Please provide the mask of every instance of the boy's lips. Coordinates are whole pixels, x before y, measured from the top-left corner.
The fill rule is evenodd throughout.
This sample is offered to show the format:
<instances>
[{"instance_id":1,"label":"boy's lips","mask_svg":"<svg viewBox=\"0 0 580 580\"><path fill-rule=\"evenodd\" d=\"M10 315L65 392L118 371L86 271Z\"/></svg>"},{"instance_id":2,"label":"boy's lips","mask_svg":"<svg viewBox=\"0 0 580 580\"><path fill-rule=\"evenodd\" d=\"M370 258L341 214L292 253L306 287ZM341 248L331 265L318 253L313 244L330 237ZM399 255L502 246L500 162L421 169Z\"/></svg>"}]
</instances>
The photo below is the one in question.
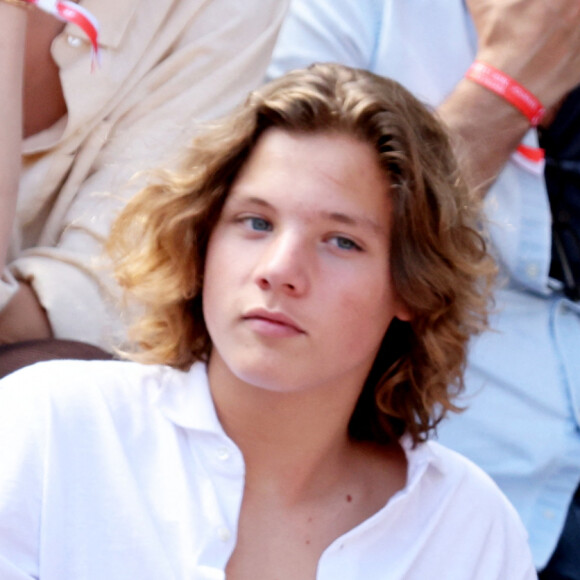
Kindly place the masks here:
<instances>
[{"instance_id":1,"label":"boy's lips","mask_svg":"<svg viewBox=\"0 0 580 580\"><path fill-rule=\"evenodd\" d=\"M257 309L252 309L245 313L242 317L243 320L262 322L268 325L278 326L281 329L285 328L303 334L307 333L299 324L286 314L278 311L272 311L262 308L255 308Z\"/></svg>"}]
</instances>

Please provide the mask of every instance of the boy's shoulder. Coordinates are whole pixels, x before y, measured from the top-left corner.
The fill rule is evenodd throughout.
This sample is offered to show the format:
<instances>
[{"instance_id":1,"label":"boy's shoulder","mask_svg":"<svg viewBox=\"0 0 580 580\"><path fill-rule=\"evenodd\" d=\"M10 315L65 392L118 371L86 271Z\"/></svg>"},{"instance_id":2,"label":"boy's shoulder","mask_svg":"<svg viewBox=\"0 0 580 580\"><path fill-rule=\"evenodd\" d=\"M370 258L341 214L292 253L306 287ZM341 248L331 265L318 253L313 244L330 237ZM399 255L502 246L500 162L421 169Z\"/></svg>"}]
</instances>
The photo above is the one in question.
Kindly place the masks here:
<instances>
[{"instance_id":1,"label":"boy's shoulder","mask_svg":"<svg viewBox=\"0 0 580 580\"><path fill-rule=\"evenodd\" d=\"M148 365L126 361L110 361L54 360L33 364L14 372L0 380L0 405L6 409L11 408L16 413L26 412L27 414L50 410L50 414L62 413L68 416L81 411L81 415L96 414L103 404L112 409L121 409L125 403L131 403L133 408L138 407L140 401L145 404L173 374L177 377L186 374L171 368L159 365Z\"/></svg>"},{"instance_id":2,"label":"boy's shoulder","mask_svg":"<svg viewBox=\"0 0 580 580\"><path fill-rule=\"evenodd\" d=\"M488 474L471 460L457 452L433 440L429 440L418 447L416 451L428 465L425 476L434 495L441 498L446 497L457 507L458 516L462 517L470 513L477 514L478 518L493 521L504 520L510 522L525 535L523 525L515 509L498 486Z\"/></svg>"}]
</instances>

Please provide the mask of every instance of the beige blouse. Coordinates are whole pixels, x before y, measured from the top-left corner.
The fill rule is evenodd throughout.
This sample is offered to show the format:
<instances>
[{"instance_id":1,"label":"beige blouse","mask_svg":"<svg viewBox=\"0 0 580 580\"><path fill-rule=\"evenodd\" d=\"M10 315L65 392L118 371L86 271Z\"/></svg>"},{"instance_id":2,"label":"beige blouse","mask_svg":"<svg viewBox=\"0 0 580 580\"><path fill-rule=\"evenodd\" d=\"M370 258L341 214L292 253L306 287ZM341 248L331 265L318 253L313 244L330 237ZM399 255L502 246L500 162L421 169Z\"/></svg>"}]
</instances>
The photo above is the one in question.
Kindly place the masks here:
<instances>
[{"instance_id":1,"label":"beige blouse","mask_svg":"<svg viewBox=\"0 0 580 580\"><path fill-rule=\"evenodd\" d=\"M80 2L97 17L100 25L101 65L91 73L90 46L79 29L69 24L53 44L52 53L59 68L69 114L50 129L24 140L23 169L19 192L17 214L5 280L11 275L30 282L47 312L56 337L82 340L107 348L125 335L110 275L98 265L104 239L119 208L138 189L138 182L128 182L135 172L159 165L176 154L181 143L190 140L199 122L226 113L261 82L287 5L286 0L90 0Z\"/></svg>"}]
</instances>

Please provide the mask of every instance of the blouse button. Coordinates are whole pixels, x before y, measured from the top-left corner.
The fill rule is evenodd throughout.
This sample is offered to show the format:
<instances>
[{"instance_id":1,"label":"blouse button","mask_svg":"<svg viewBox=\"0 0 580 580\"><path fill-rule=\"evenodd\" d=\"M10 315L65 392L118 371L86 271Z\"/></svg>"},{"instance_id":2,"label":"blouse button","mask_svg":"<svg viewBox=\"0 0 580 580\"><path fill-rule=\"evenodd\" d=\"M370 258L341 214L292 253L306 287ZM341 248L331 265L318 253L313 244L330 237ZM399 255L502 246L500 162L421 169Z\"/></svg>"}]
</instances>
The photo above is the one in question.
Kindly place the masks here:
<instances>
[{"instance_id":1,"label":"blouse button","mask_svg":"<svg viewBox=\"0 0 580 580\"><path fill-rule=\"evenodd\" d=\"M537 264L535 263L529 263L526 268L526 272L529 278L534 279L538 278L539 272L539 268Z\"/></svg>"},{"instance_id":2,"label":"blouse button","mask_svg":"<svg viewBox=\"0 0 580 580\"><path fill-rule=\"evenodd\" d=\"M218 458L219 459L223 461L227 460L230 456L230 452L228 448L224 447L222 447L218 449L216 453Z\"/></svg>"},{"instance_id":3,"label":"blouse button","mask_svg":"<svg viewBox=\"0 0 580 580\"><path fill-rule=\"evenodd\" d=\"M68 35L67 38L67 42L70 46L74 48L78 48L82 43L82 39L77 36L72 35Z\"/></svg>"}]
</instances>

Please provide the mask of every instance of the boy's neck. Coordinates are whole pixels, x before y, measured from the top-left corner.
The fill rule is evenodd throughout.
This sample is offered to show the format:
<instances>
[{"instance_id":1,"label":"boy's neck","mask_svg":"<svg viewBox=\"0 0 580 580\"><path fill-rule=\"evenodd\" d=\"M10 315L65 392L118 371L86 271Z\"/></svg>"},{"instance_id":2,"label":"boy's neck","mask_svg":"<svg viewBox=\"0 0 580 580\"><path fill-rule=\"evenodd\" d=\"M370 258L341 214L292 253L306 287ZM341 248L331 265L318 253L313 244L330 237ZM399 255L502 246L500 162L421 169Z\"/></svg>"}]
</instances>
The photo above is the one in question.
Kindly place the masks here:
<instances>
[{"instance_id":1,"label":"boy's neck","mask_svg":"<svg viewBox=\"0 0 580 580\"><path fill-rule=\"evenodd\" d=\"M219 418L226 432L241 449L246 466L244 492L238 525L237 545L227 567L227 577L236 580L250 577L286 579L301 578L315 578L319 559L326 548L335 540L370 517L383 507L392 496L406 484L407 464L404 452L397 443L387 446L352 441L348 434L348 423L358 397L358 390L350 385L335 385L288 393L275 392L247 384L233 376L222 360L216 364L215 350L208 366L210 386Z\"/></svg>"},{"instance_id":2,"label":"boy's neck","mask_svg":"<svg viewBox=\"0 0 580 580\"><path fill-rule=\"evenodd\" d=\"M210 386L220 421L224 429L242 451L246 467L246 486L263 493L282 494L288 503L299 502L329 491L338 482L345 482L362 461L374 461L388 451L371 444L363 444L351 440L348 433L348 424L358 397L357 390L334 386L289 393L273 392L244 383L230 373L224 364L213 365L210 359L209 370ZM394 444L393 448L399 450L399 446ZM394 456L402 457L397 451Z\"/></svg>"}]
</instances>

